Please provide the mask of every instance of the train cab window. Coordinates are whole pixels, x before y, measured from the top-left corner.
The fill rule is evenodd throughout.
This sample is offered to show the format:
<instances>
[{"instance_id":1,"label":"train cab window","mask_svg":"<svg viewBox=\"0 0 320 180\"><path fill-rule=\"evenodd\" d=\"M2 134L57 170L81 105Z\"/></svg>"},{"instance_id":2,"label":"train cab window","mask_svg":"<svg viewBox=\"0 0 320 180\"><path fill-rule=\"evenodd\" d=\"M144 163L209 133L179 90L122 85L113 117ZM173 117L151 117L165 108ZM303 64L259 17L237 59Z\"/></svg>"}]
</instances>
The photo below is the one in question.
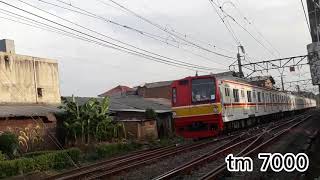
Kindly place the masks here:
<instances>
[{"instance_id":1,"label":"train cab window","mask_svg":"<svg viewBox=\"0 0 320 180\"><path fill-rule=\"evenodd\" d=\"M248 102L252 102L251 92L252 93L251 91L247 91L247 96Z\"/></svg>"},{"instance_id":2,"label":"train cab window","mask_svg":"<svg viewBox=\"0 0 320 180\"><path fill-rule=\"evenodd\" d=\"M261 101L261 92L259 92L257 94L259 104Z\"/></svg>"},{"instance_id":3,"label":"train cab window","mask_svg":"<svg viewBox=\"0 0 320 180\"><path fill-rule=\"evenodd\" d=\"M229 88L225 88L225 96L228 97L230 96L230 89Z\"/></svg>"},{"instance_id":4,"label":"train cab window","mask_svg":"<svg viewBox=\"0 0 320 180\"><path fill-rule=\"evenodd\" d=\"M205 79L196 79L192 80L192 101L193 103L209 101L214 101L216 97L215 90L215 84L213 79L212 78L209 78Z\"/></svg>"},{"instance_id":5,"label":"train cab window","mask_svg":"<svg viewBox=\"0 0 320 180\"><path fill-rule=\"evenodd\" d=\"M189 81L187 80L181 80L177 83L179 83L179 85L188 85Z\"/></svg>"},{"instance_id":6,"label":"train cab window","mask_svg":"<svg viewBox=\"0 0 320 180\"><path fill-rule=\"evenodd\" d=\"M176 88L173 88L172 91L172 102L175 104L177 101L177 93Z\"/></svg>"},{"instance_id":7,"label":"train cab window","mask_svg":"<svg viewBox=\"0 0 320 180\"><path fill-rule=\"evenodd\" d=\"M234 102L239 102L239 90L237 89L233 89L233 94Z\"/></svg>"}]
</instances>

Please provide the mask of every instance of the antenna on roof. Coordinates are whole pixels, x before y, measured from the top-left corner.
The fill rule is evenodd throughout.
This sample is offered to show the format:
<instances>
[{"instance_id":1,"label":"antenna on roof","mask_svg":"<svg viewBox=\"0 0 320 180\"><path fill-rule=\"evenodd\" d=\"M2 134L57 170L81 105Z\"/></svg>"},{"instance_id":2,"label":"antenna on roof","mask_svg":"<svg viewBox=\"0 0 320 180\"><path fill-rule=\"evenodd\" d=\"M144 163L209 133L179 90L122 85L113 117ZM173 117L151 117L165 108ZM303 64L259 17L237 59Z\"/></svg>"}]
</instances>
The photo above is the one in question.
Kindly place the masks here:
<instances>
[{"instance_id":1,"label":"antenna on roof","mask_svg":"<svg viewBox=\"0 0 320 180\"><path fill-rule=\"evenodd\" d=\"M198 71L196 71L196 75L194 76L198 76Z\"/></svg>"}]
</instances>

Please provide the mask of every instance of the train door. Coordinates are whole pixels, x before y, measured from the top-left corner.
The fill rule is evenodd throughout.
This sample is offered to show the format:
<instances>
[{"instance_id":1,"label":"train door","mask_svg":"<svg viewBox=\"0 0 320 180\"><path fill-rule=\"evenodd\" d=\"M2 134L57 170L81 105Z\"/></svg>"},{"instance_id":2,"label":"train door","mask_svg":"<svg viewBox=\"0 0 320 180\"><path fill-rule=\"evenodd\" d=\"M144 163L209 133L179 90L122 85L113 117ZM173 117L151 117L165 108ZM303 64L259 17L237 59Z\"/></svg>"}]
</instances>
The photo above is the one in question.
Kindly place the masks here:
<instances>
[{"instance_id":1,"label":"train door","mask_svg":"<svg viewBox=\"0 0 320 180\"><path fill-rule=\"evenodd\" d=\"M225 109L225 115L228 120L230 120L231 116L233 115L232 112L233 105L231 99L230 92L230 88L229 86L225 86L224 89L224 99L225 107L224 105Z\"/></svg>"},{"instance_id":2,"label":"train door","mask_svg":"<svg viewBox=\"0 0 320 180\"><path fill-rule=\"evenodd\" d=\"M240 96L241 96L240 100L241 104L246 104L247 101L246 100L245 92L244 89L241 89ZM246 109L244 106L241 106L242 115L243 114L247 114Z\"/></svg>"}]
</instances>

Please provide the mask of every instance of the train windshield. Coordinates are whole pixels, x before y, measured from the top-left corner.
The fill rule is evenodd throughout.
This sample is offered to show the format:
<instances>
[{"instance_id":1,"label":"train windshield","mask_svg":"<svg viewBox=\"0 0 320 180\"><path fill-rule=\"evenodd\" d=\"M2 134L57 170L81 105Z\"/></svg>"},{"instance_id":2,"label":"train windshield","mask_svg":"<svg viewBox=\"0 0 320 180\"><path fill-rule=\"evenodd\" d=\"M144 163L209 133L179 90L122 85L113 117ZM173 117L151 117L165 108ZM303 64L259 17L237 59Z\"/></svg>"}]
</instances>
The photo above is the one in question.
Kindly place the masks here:
<instances>
[{"instance_id":1,"label":"train windshield","mask_svg":"<svg viewBox=\"0 0 320 180\"><path fill-rule=\"evenodd\" d=\"M213 79L209 78L207 79L196 79L192 80L192 102L196 102L195 103L199 102L210 101L214 101L216 97L215 96L215 84Z\"/></svg>"}]
</instances>

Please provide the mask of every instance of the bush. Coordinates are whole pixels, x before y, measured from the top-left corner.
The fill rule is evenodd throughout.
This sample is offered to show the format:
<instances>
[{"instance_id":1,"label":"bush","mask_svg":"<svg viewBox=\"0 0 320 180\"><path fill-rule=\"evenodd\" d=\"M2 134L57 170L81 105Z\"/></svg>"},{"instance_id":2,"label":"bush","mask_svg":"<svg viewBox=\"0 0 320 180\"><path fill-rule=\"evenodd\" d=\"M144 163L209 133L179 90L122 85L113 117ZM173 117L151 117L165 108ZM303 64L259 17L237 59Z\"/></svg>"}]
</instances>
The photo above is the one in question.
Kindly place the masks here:
<instances>
[{"instance_id":1,"label":"bush","mask_svg":"<svg viewBox=\"0 0 320 180\"><path fill-rule=\"evenodd\" d=\"M81 152L79 149L75 148L71 148L71 149L59 151L53 151L46 154L36 155L36 151L35 154L34 152L32 158L27 158L25 157L13 160L4 161L0 161L0 178L8 177L26 173L34 171L43 171L51 169L61 170L62 169L73 166L73 162L69 159L71 158L76 164L79 161ZM44 154L44 151L40 152Z\"/></svg>"},{"instance_id":2,"label":"bush","mask_svg":"<svg viewBox=\"0 0 320 180\"><path fill-rule=\"evenodd\" d=\"M4 154L0 151L0 161L2 161L6 160L6 158Z\"/></svg>"},{"instance_id":3,"label":"bush","mask_svg":"<svg viewBox=\"0 0 320 180\"><path fill-rule=\"evenodd\" d=\"M41 155L52 153L57 152L53 150L49 150L51 151L37 151L23 154L23 157L30 158L31 158Z\"/></svg>"},{"instance_id":4,"label":"bush","mask_svg":"<svg viewBox=\"0 0 320 180\"><path fill-rule=\"evenodd\" d=\"M4 132L4 133L0 135L0 151L1 151L6 154L12 158L17 152L19 144L18 139L16 135L10 132Z\"/></svg>"},{"instance_id":5,"label":"bush","mask_svg":"<svg viewBox=\"0 0 320 180\"><path fill-rule=\"evenodd\" d=\"M156 112L152 109L146 109L145 113L146 119L151 119L156 120L157 116Z\"/></svg>"}]
</instances>

